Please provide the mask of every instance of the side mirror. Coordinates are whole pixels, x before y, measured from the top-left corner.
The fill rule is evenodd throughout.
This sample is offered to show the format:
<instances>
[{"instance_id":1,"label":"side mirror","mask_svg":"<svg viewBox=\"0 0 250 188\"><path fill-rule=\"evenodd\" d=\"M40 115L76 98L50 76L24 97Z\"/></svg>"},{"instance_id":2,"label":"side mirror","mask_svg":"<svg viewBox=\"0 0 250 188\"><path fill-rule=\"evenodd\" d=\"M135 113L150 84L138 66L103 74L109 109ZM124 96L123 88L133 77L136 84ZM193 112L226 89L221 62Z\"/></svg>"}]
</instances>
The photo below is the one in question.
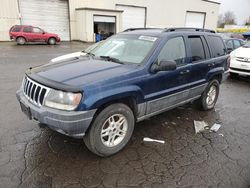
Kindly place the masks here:
<instances>
[{"instance_id":1,"label":"side mirror","mask_svg":"<svg viewBox=\"0 0 250 188\"><path fill-rule=\"evenodd\" d=\"M177 66L176 62L175 61L161 60L159 64L159 65L155 63L152 67L152 72L157 73L155 72L166 71L171 71L176 70Z\"/></svg>"},{"instance_id":2,"label":"side mirror","mask_svg":"<svg viewBox=\"0 0 250 188\"><path fill-rule=\"evenodd\" d=\"M227 53L231 53L233 50L233 48L227 48Z\"/></svg>"}]
</instances>

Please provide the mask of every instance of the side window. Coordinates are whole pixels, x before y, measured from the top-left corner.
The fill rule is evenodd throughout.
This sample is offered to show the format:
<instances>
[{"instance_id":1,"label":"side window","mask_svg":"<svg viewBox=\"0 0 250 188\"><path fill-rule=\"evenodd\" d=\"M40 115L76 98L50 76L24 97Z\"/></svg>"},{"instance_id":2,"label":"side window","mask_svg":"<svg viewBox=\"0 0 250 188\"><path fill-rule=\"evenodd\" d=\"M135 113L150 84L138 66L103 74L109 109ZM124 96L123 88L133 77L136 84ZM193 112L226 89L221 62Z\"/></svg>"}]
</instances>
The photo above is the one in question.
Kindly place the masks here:
<instances>
[{"instance_id":1,"label":"side window","mask_svg":"<svg viewBox=\"0 0 250 188\"><path fill-rule=\"evenodd\" d=\"M241 47L241 44L239 40L234 40L234 46L236 50L238 48Z\"/></svg>"},{"instance_id":2,"label":"side window","mask_svg":"<svg viewBox=\"0 0 250 188\"><path fill-rule=\"evenodd\" d=\"M13 32L20 32L21 29L22 28L17 26L13 28L12 31Z\"/></svg>"},{"instance_id":3,"label":"side window","mask_svg":"<svg viewBox=\"0 0 250 188\"><path fill-rule=\"evenodd\" d=\"M28 33L32 33L32 28L30 27L24 27L23 30L23 32Z\"/></svg>"},{"instance_id":4,"label":"side window","mask_svg":"<svg viewBox=\"0 0 250 188\"><path fill-rule=\"evenodd\" d=\"M189 39L189 43L190 43L192 56L191 59L192 57L192 62L200 61L201 60L206 59L204 48L201 38L198 36L191 36L187 39Z\"/></svg>"},{"instance_id":5,"label":"side window","mask_svg":"<svg viewBox=\"0 0 250 188\"><path fill-rule=\"evenodd\" d=\"M222 37L214 36L208 36L208 41L210 48L211 49L213 53L213 55L214 59L215 57L219 57L224 55L226 54L226 50L222 39L220 38Z\"/></svg>"},{"instance_id":6,"label":"side window","mask_svg":"<svg viewBox=\"0 0 250 188\"><path fill-rule=\"evenodd\" d=\"M227 41L226 45L228 49L233 49L234 47L233 46L233 42L234 41L230 40L228 41Z\"/></svg>"},{"instance_id":7,"label":"side window","mask_svg":"<svg viewBox=\"0 0 250 188\"><path fill-rule=\"evenodd\" d=\"M181 66L181 65L185 64L186 54L185 44L184 41L183 37L178 37L170 39L169 39L162 49L158 57L158 63L163 60L174 61L177 63L177 66Z\"/></svg>"},{"instance_id":8,"label":"side window","mask_svg":"<svg viewBox=\"0 0 250 188\"><path fill-rule=\"evenodd\" d=\"M33 28L33 32L36 33L43 33L43 31L39 28Z\"/></svg>"}]
</instances>

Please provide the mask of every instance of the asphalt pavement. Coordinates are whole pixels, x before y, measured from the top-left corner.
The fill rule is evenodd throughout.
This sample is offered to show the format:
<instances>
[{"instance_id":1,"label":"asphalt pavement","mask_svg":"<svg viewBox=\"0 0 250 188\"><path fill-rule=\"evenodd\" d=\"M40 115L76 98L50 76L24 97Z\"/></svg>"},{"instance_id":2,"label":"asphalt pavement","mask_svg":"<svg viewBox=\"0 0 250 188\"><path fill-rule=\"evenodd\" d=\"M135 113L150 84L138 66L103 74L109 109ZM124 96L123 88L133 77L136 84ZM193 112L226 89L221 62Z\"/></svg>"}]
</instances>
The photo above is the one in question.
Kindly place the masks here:
<instances>
[{"instance_id":1,"label":"asphalt pavement","mask_svg":"<svg viewBox=\"0 0 250 188\"><path fill-rule=\"evenodd\" d=\"M247 188L250 184L250 78L242 77L234 79L229 78L222 84L218 102L214 110L207 112L199 111L191 104L186 105L164 113L137 124L131 140L125 149L110 158L100 158L89 152L81 140L73 139L55 132L47 128L39 129L37 122L28 120L22 112L16 99L15 94L21 84L24 72L27 68L45 64L52 58L68 53L84 50L89 44L77 42L65 42L55 46L43 45L29 45L19 46L11 42L0 42L0 49L0 183L0 188L16 187L25 188L52 188L104 187L150 187L154 188L159 187L204 187ZM207 132L195 134L193 120L206 121L211 127L215 122L222 125L218 132ZM143 142L144 137L164 140L165 144L150 142Z\"/></svg>"}]
</instances>

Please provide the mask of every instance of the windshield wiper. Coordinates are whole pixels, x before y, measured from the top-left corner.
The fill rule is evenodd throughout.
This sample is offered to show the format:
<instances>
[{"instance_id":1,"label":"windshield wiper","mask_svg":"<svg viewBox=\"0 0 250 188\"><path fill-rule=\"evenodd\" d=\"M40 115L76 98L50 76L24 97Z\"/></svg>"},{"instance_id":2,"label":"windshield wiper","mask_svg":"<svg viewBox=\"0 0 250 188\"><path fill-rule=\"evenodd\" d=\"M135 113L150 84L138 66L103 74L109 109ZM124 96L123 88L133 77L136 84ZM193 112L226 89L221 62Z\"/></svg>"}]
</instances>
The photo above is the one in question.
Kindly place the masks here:
<instances>
[{"instance_id":1,"label":"windshield wiper","mask_svg":"<svg viewBox=\"0 0 250 188\"><path fill-rule=\"evenodd\" d=\"M108 61L110 61L121 64L125 64L117 58L112 57L108 56L100 56L100 58L102 58Z\"/></svg>"}]
</instances>

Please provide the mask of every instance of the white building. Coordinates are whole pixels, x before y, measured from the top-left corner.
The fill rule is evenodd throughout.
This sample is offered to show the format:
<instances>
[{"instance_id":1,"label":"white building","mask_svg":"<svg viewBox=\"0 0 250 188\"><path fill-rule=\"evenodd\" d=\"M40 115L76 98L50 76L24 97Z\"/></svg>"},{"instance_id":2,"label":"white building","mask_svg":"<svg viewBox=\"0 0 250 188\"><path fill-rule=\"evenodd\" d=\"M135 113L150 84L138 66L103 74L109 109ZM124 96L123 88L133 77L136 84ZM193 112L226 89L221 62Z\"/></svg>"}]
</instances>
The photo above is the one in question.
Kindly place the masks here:
<instances>
[{"instance_id":1,"label":"white building","mask_svg":"<svg viewBox=\"0 0 250 188\"><path fill-rule=\"evenodd\" d=\"M159 28L174 27L185 27L183 26L215 29L216 27L220 4L216 2L207 0L151 0L1 0L0 13L0 41L5 41L9 40L8 32L11 26L16 24L31 25L41 27L47 31L59 34L62 40L78 40L91 42L95 40L94 33L101 31L107 33L109 32L114 33L120 32L128 28L137 27L155 27Z\"/></svg>"}]
</instances>

